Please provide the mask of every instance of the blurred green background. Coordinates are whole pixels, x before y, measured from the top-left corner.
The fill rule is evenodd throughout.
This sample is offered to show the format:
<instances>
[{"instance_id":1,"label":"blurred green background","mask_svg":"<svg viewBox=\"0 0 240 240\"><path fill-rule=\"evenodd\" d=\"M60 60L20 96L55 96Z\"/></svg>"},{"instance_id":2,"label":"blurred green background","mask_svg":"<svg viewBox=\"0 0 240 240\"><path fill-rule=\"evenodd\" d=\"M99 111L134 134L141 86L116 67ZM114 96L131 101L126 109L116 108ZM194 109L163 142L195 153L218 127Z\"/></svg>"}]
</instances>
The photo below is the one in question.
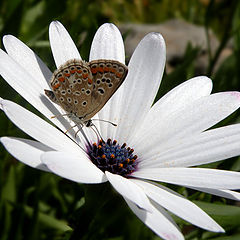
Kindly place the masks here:
<instances>
[{"instance_id":1,"label":"blurred green background","mask_svg":"<svg viewBox=\"0 0 240 240\"><path fill-rule=\"evenodd\" d=\"M127 24L131 23L142 28L148 24L154 24L152 28L167 22L172 19L183 22L182 29L186 31L184 23L203 28L202 35L206 40L206 46L196 45L190 41L184 47L182 55L169 56L165 73L157 99L175 86L190 78L200 74L206 75L212 78L214 83L214 92L232 90L239 90L240 80L240 0L136 0L132 1L124 0L94 0L90 1L82 0L77 1L73 0L60 1L54 0L0 0L0 35L12 34L24 42L36 52L53 72L54 64L48 40L48 27L51 21L60 20L69 32L77 46L83 59L88 59L89 51L93 37L98 27L105 22L111 22L124 29ZM52 174L39 171L26 166L17 161L0 145L0 240L35 240L50 239L54 240L81 239L104 239L108 240L137 239L160 239L130 212L122 198L115 193L107 183L94 186L82 185L62 179ZM226 230L225 234L212 233L199 229L174 216L186 238L194 240L202 239L227 240L240 240L240 212L239 203L181 187L171 186L175 190L194 201L209 214ZM37 112L1 78L0 83L0 96L14 101L31 110ZM10 136L27 137L8 120L1 111L0 116L0 136ZM234 158L208 165L208 167L240 171L240 158ZM240 122L239 115L239 110L222 122L218 126ZM212 33L218 42L212 50L211 39ZM126 31L122 36L126 39L131 35L131 31ZM172 44L167 45L167 51L171 51ZM187 40L191 31L185 34ZM167 43L171 40L164 36ZM178 43L183 40L177 39Z\"/></svg>"}]
</instances>

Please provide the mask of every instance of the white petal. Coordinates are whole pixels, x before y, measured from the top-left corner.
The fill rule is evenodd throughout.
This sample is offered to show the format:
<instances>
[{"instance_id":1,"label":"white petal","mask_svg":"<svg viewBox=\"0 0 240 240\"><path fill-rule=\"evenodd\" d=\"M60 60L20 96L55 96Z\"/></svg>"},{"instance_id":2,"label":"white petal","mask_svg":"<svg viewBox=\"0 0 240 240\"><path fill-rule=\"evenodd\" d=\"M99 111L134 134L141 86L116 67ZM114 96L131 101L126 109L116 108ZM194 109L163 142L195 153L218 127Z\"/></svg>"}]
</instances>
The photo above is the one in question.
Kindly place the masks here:
<instances>
[{"instance_id":1,"label":"white petal","mask_svg":"<svg viewBox=\"0 0 240 240\"><path fill-rule=\"evenodd\" d=\"M195 190L208 193L214 195L219 196L225 198L232 199L230 200L240 201L240 193L238 192L233 191L229 190L225 190L213 189L197 187L189 187Z\"/></svg>"},{"instance_id":2,"label":"white petal","mask_svg":"<svg viewBox=\"0 0 240 240\"><path fill-rule=\"evenodd\" d=\"M125 63L125 53L123 41L121 34L118 29L114 24L106 23L105 23L98 29L94 37L91 47L89 61L100 59L116 60L120 62Z\"/></svg>"},{"instance_id":3,"label":"white petal","mask_svg":"<svg viewBox=\"0 0 240 240\"><path fill-rule=\"evenodd\" d=\"M145 211L141 209L138 208L135 204L130 201L126 199L125 200L131 209L141 221L157 234L157 235L166 240L184 240L184 238L175 225L166 217L159 211L155 208L153 206L152 212Z\"/></svg>"},{"instance_id":4,"label":"white petal","mask_svg":"<svg viewBox=\"0 0 240 240\"><path fill-rule=\"evenodd\" d=\"M139 165L139 167L184 167L200 165L209 163L233 157L240 155L240 150L239 146L240 138L240 124L237 124L210 130L202 133L193 137L186 139L183 143L179 142L176 146L164 152L159 152L157 155L158 146L153 146L151 150L152 152L152 156L147 155L146 157L144 152L142 156L145 159Z\"/></svg>"},{"instance_id":5,"label":"white petal","mask_svg":"<svg viewBox=\"0 0 240 240\"><path fill-rule=\"evenodd\" d=\"M159 117L160 118L165 119L171 114L183 108L192 103L201 97L210 95L212 88L212 83L211 79L203 76L199 76L191 79L179 85L170 91L166 94L154 104L151 108L139 130L137 134L132 141L137 143L138 139L143 139L145 135L149 129L149 125L152 127L156 126L157 127L160 121Z\"/></svg>"},{"instance_id":6,"label":"white petal","mask_svg":"<svg viewBox=\"0 0 240 240\"><path fill-rule=\"evenodd\" d=\"M130 175L135 177L140 178L152 180L174 184L187 186L192 187L197 187L219 189L223 190L228 189L240 189L240 173L238 172L220 170L203 168L149 168L147 169L140 169Z\"/></svg>"},{"instance_id":7,"label":"white petal","mask_svg":"<svg viewBox=\"0 0 240 240\"><path fill-rule=\"evenodd\" d=\"M99 169L88 159L84 153L79 153L78 155L74 155L68 152L55 152L51 151L53 152L48 152L41 155L41 159L44 164L46 164L49 169L56 174L64 178L68 179L72 181L83 183L101 183L106 181L106 178L103 172Z\"/></svg>"},{"instance_id":8,"label":"white petal","mask_svg":"<svg viewBox=\"0 0 240 240\"><path fill-rule=\"evenodd\" d=\"M46 171L50 171L47 169L45 165L43 165L40 159L41 154L52 149L38 142L32 140L19 138L7 137L2 137L0 140L1 142L9 153L17 159L23 163L31 167Z\"/></svg>"},{"instance_id":9,"label":"white petal","mask_svg":"<svg viewBox=\"0 0 240 240\"><path fill-rule=\"evenodd\" d=\"M224 230L211 218L202 210L196 205L190 201L181 196L182 195L177 194L169 189L158 184L152 184L144 181L138 180L131 180L135 182L144 189L144 191L147 195L149 197L157 203L166 209L170 211L181 218L201 228L205 229L209 231L220 232L224 232Z\"/></svg>"},{"instance_id":10,"label":"white petal","mask_svg":"<svg viewBox=\"0 0 240 240\"><path fill-rule=\"evenodd\" d=\"M67 61L73 59L81 59L81 57L77 48L72 39L67 31L61 23L57 21L55 21L50 24L49 31L49 35L50 43L53 55L57 68L59 68L59 66L63 64Z\"/></svg>"},{"instance_id":11,"label":"white petal","mask_svg":"<svg viewBox=\"0 0 240 240\"><path fill-rule=\"evenodd\" d=\"M132 56L129 63L129 71L126 79L123 84L124 92L121 100L120 100L115 108L119 112L118 121L117 119L118 126L116 129L116 135L120 143L127 142L139 128L150 108L153 102L160 85L164 69L166 57L166 49L163 37L157 33L150 33L144 37L137 47Z\"/></svg>"},{"instance_id":12,"label":"white petal","mask_svg":"<svg viewBox=\"0 0 240 240\"><path fill-rule=\"evenodd\" d=\"M35 139L52 148L58 150L67 150L71 152L77 152L81 151L80 147L69 138L56 128L51 125L36 115L27 110L15 103L7 100L2 100L1 104L5 113L12 122L18 127L26 133Z\"/></svg>"},{"instance_id":13,"label":"white petal","mask_svg":"<svg viewBox=\"0 0 240 240\"><path fill-rule=\"evenodd\" d=\"M5 80L21 95L31 104L38 110L47 117L57 126L64 131L70 128L70 124L62 117L54 118L52 120L51 116L59 115L61 112L57 109L61 109L56 104L54 105L45 95L43 86L30 75L26 70L10 57L10 56L0 49L0 73ZM71 130L68 132L74 136L74 132Z\"/></svg>"},{"instance_id":14,"label":"white petal","mask_svg":"<svg viewBox=\"0 0 240 240\"><path fill-rule=\"evenodd\" d=\"M139 186L125 178L119 175L110 173L106 171L105 173L107 178L116 190L116 191L120 193L123 197L128 199L135 203L137 206L148 211L151 211L152 207L151 203L150 202L143 191Z\"/></svg>"},{"instance_id":15,"label":"white petal","mask_svg":"<svg viewBox=\"0 0 240 240\"><path fill-rule=\"evenodd\" d=\"M160 115L158 119L159 123L156 127L156 124L153 128L149 122L149 127L147 133L139 142L135 143L134 148L137 152L144 152L145 157L149 157L148 152L152 157L153 153L151 149L153 145L158 145L157 153L164 151L173 146L179 143L179 139L188 137L194 134L199 133L211 127L225 118L239 108L240 104L240 92L226 92L220 93L213 94L209 96L203 97L186 106L184 109L180 109L169 116L162 119Z\"/></svg>"},{"instance_id":16,"label":"white petal","mask_svg":"<svg viewBox=\"0 0 240 240\"><path fill-rule=\"evenodd\" d=\"M48 88L52 74L52 73L48 68L36 54L28 47L25 44L15 37L11 35L6 35L8 36L4 36L3 40L4 46L9 55L29 73L36 83L38 83L41 88L44 89ZM14 80L17 81L17 79Z\"/></svg>"}]
</instances>

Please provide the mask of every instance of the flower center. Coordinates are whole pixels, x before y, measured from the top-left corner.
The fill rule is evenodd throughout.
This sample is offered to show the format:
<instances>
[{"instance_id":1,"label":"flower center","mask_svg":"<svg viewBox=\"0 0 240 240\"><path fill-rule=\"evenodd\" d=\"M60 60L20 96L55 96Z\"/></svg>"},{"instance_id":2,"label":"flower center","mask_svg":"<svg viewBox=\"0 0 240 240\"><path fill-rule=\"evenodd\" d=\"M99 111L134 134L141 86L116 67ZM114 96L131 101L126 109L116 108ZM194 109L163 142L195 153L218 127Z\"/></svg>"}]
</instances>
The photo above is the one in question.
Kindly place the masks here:
<instances>
[{"instance_id":1,"label":"flower center","mask_svg":"<svg viewBox=\"0 0 240 240\"><path fill-rule=\"evenodd\" d=\"M126 143L125 142L122 146L118 145L116 140L112 141L113 140L109 139L105 142L101 140L97 143L92 144L92 145L87 147L88 151L88 153L92 162L100 169L104 172L108 171L112 173L124 176L126 176L130 174L134 171L136 170L137 164L137 155L133 155L134 150L129 147L126 147Z\"/></svg>"}]
</instances>

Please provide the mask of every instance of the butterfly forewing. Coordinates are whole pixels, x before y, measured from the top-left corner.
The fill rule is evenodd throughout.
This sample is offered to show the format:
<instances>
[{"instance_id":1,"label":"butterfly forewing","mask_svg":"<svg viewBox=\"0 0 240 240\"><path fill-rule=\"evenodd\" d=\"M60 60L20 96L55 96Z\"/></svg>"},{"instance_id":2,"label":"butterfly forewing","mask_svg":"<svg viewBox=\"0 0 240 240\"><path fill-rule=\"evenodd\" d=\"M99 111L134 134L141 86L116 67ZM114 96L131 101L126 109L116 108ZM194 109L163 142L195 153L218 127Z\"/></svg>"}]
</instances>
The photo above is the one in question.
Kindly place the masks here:
<instances>
[{"instance_id":1,"label":"butterfly forewing","mask_svg":"<svg viewBox=\"0 0 240 240\"><path fill-rule=\"evenodd\" d=\"M113 60L94 60L89 63L93 78L93 88L91 102L91 108L88 113L88 118L90 118L96 114L106 103L120 86L124 80L127 74L128 69L125 65L117 61Z\"/></svg>"}]
</instances>

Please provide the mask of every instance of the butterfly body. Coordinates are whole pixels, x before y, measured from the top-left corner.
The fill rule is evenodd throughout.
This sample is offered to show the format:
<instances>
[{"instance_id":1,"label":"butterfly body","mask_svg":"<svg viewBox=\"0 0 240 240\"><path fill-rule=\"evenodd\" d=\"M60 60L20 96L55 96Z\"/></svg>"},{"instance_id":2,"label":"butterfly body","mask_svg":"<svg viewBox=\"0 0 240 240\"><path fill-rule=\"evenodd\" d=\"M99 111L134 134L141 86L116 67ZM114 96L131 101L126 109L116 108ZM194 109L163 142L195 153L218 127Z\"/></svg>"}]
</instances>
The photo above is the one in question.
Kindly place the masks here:
<instances>
[{"instance_id":1,"label":"butterfly body","mask_svg":"<svg viewBox=\"0 0 240 240\"><path fill-rule=\"evenodd\" d=\"M50 84L53 91L45 90L45 94L54 102L61 106L66 112L70 119L77 124L89 126L91 125L91 119L96 113L102 109L102 108L115 92L123 82L126 77L128 69L124 64L114 60L107 60L103 59L87 62L77 59L73 59L61 66L54 72Z\"/></svg>"}]
</instances>

